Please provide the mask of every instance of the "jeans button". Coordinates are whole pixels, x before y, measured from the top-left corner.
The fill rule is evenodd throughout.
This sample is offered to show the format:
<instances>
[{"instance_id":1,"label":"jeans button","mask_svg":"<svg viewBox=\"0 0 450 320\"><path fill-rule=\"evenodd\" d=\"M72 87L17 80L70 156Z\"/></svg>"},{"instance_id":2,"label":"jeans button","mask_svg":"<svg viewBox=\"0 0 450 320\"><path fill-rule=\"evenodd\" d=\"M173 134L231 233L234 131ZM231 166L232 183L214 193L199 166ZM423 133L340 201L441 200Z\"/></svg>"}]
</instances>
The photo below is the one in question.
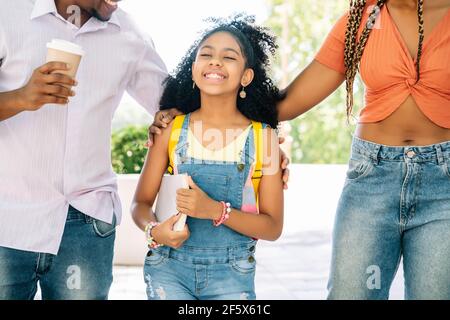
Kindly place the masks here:
<instances>
[{"instance_id":1,"label":"jeans button","mask_svg":"<svg viewBox=\"0 0 450 320\"><path fill-rule=\"evenodd\" d=\"M409 150L406 154L408 158L413 159L416 154L413 150Z\"/></svg>"},{"instance_id":2,"label":"jeans button","mask_svg":"<svg viewBox=\"0 0 450 320\"><path fill-rule=\"evenodd\" d=\"M251 246L249 249L249 251L253 253L255 250L255 246Z\"/></svg>"},{"instance_id":3,"label":"jeans button","mask_svg":"<svg viewBox=\"0 0 450 320\"><path fill-rule=\"evenodd\" d=\"M150 250L147 254L147 258L148 257L152 256L153 252L151 251Z\"/></svg>"},{"instance_id":4,"label":"jeans button","mask_svg":"<svg viewBox=\"0 0 450 320\"><path fill-rule=\"evenodd\" d=\"M253 263L255 262L255 260L253 256L249 256L248 261L248 262Z\"/></svg>"},{"instance_id":5,"label":"jeans button","mask_svg":"<svg viewBox=\"0 0 450 320\"><path fill-rule=\"evenodd\" d=\"M239 163L237 167L239 172L242 172L244 170L245 166L245 165L241 163L240 165Z\"/></svg>"}]
</instances>

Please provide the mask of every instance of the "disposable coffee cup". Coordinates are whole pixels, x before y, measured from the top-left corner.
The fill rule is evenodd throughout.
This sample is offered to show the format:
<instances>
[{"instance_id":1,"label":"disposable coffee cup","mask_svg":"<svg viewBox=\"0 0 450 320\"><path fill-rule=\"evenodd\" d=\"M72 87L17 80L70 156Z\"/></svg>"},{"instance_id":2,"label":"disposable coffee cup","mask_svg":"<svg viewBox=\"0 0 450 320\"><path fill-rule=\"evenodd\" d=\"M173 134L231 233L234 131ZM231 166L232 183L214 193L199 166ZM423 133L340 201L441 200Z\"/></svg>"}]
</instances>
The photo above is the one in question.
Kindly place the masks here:
<instances>
[{"instance_id":1,"label":"disposable coffee cup","mask_svg":"<svg viewBox=\"0 0 450 320\"><path fill-rule=\"evenodd\" d=\"M47 43L47 57L46 62L61 62L66 63L70 65L70 70L58 70L54 72L56 73L65 74L75 79L77 73L80 62L85 53L82 48L82 47L74 43L68 41L57 39L53 39L51 42Z\"/></svg>"}]
</instances>

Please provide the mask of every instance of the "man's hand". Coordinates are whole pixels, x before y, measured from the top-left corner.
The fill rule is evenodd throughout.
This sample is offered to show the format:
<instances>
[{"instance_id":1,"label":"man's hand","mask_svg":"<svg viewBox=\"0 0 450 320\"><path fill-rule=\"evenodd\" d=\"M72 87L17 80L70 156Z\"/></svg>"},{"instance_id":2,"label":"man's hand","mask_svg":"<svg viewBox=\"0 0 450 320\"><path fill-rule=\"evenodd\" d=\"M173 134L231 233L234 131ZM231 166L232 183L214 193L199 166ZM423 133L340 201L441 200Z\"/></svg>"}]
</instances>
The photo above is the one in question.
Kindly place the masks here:
<instances>
[{"instance_id":1,"label":"man's hand","mask_svg":"<svg viewBox=\"0 0 450 320\"><path fill-rule=\"evenodd\" d=\"M76 86L76 80L66 75L56 73L59 69L64 71L70 69L66 63L58 62L49 62L34 71L28 83L22 88L17 91L17 102L27 111L36 111L46 104L68 104L68 98L74 96L75 94L71 89L66 87Z\"/></svg>"},{"instance_id":2,"label":"man's hand","mask_svg":"<svg viewBox=\"0 0 450 320\"><path fill-rule=\"evenodd\" d=\"M283 183L283 187L286 191L288 188L288 184L290 172L288 166L290 162L289 158L287 156L284 151L280 148L281 160L282 177ZM285 138L284 137L280 137L279 139L279 143L280 145L285 142Z\"/></svg>"},{"instance_id":3,"label":"man's hand","mask_svg":"<svg viewBox=\"0 0 450 320\"><path fill-rule=\"evenodd\" d=\"M148 140L145 146L149 148L153 145L154 139L154 135L160 135L161 133L161 129L162 129L166 128L169 123L178 115L182 115L183 113L176 109L177 108L173 108L171 109L159 111L155 114L154 121L148 130Z\"/></svg>"}]
</instances>

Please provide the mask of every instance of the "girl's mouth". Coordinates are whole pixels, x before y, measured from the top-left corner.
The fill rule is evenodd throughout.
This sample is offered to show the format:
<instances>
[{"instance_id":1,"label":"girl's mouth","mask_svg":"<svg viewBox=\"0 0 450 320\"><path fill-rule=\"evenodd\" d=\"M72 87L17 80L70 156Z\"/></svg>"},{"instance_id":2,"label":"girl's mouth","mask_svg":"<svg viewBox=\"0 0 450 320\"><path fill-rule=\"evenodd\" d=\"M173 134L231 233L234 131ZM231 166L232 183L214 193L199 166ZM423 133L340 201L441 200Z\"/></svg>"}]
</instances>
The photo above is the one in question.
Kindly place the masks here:
<instances>
[{"instance_id":1,"label":"girl's mouth","mask_svg":"<svg viewBox=\"0 0 450 320\"><path fill-rule=\"evenodd\" d=\"M118 6L117 2L110 0L103 0L106 5L111 9L116 9Z\"/></svg>"},{"instance_id":2,"label":"girl's mouth","mask_svg":"<svg viewBox=\"0 0 450 320\"><path fill-rule=\"evenodd\" d=\"M219 72L207 72L204 74L204 78L208 80L217 81L219 82L225 80L226 78L227 77L223 74Z\"/></svg>"}]
</instances>

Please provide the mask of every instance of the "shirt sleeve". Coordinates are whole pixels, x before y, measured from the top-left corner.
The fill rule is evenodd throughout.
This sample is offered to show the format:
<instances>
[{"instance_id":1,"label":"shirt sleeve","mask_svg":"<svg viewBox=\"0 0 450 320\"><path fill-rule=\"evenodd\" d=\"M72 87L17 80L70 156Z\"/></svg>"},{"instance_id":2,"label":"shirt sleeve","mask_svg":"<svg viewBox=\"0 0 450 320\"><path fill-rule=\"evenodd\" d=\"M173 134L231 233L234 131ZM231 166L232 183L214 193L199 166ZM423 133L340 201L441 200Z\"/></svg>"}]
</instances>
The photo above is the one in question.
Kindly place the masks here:
<instances>
[{"instance_id":1,"label":"shirt sleeve","mask_svg":"<svg viewBox=\"0 0 450 320\"><path fill-rule=\"evenodd\" d=\"M153 116L159 109L159 102L162 91L162 83L168 74L167 69L163 61L155 49L154 43L150 37L146 37L144 40L145 44L145 51L142 57L138 62L135 72L131 76L131 78L127 86L127 92L143 107Z\"/></svg>"},{"instance_id":2,"label":"shirt sleeve","mask_svg":"<svg viewBox=\"0 0 450 320\"><path fill-rule=\"evenodd\" d=\"M348 18L348 12L342 16L334 26L328 35L325 41L319 51L315 56L315 60L328 67L342 74L345 74L344 54L345 46L345 35Z\"/></svg>"},{"instance_id":3,"label":"shirt sleeve","mask_svg":"<svg viewBox=\"0 0 450 320\"><path fill-rule=\"evenodd\" d=\"M1 25L0 27L0 68L1 68L6 57L6 42Z\"/></svg>"}]
</instances>

